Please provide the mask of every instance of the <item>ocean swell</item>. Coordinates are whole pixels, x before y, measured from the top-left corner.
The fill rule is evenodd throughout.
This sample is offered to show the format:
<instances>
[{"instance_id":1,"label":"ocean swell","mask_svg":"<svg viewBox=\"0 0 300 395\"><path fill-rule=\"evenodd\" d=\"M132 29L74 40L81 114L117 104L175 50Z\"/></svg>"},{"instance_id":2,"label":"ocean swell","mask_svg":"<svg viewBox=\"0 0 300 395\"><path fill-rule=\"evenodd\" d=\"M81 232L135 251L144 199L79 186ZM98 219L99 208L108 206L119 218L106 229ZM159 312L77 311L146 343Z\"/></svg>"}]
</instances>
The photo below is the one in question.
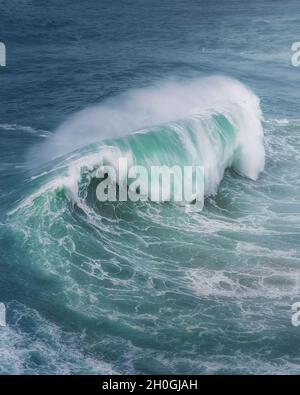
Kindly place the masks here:
<instances>
[{"instance_id":1,"label":"ocean swell","mask_svg":"<svg viewBox=\"0 0 300 395\"><path fill-rule=\"evenodd\" d=\"M205 195L214 195L226 169L231 167L241 175L256 181L259 174L264 168L265 156L259 99L245 86L236 80L225 77L208 77L188 82L166 82L150 88L131 91L97 106L83 110L73 116L59 127L53 136L40 146L38 164L47 159L52 159L50 170L42 173L45 179L40 192L55 188L66 187L75 201L79 202L82 190L87 191L95 170L99 165L108 164L117 167L118 158L126 157L130 163L149 167L153 165L174 166L196 165L204 167L205 177Z\"/></svg>"}]
</instances>

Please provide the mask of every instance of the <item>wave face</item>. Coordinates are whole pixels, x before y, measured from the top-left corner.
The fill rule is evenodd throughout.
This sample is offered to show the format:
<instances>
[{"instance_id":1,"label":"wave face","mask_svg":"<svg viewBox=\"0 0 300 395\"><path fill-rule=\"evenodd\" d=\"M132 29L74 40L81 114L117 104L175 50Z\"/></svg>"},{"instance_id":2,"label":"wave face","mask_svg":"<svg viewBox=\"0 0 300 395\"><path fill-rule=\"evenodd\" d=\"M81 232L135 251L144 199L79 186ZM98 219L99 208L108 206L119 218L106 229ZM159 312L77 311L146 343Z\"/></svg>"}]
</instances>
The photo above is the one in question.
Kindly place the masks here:
<instances>
[{"instance_id":1,"label":"wave face","mask_svg":"<svg viewBox=\"0 0 300 395\"><path fill-rule=\"evenodd\" d=\"M205 170L205 195L215 194L224 174L225 169L231 167L239 174L254 180L264 168L264 160L263 129L261 123L261 112L258 98L247 88L238 81L224 77L210 77L186 83L169 82L147 89L135 90L108 101L100 106L87 109L76 114L58 128L52 139L48 139L40 148L38 161L65 155L72 150L71 160L66 156L69 176L66 180L66 186L72 186L72 191L77 191L83 169L91 170L102 164L109 164L117 167L117 158L126 157L130 164L141 165L148 167L152 165L180 166L191 165L203 166ZM81 148L83 144L93 143L94 147Z\"/></svg>"}]
</instances>

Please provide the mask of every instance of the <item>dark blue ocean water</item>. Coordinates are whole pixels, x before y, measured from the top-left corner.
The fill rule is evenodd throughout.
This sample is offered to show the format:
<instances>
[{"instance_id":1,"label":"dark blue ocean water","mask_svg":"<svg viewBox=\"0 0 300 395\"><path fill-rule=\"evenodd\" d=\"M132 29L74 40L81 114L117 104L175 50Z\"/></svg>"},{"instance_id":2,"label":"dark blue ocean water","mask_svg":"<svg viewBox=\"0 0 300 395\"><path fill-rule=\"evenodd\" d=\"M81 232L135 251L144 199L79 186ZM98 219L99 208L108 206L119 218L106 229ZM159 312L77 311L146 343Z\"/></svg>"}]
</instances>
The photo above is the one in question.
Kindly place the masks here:
<instances>
[{"instance_id":1,"label":"dark blue ocean water","mask_svg":"<svg viewBox=\"0 0 300 395\"><path fill-rule=\"evenodd\" d=\"M291 65L291 45L299 39L300 5L297 0L280 1L122 0L50 1L24 0L0 0L0 41L6 44L7 65L0 70L0 302L6 303L8 327L0 328L0 372L21 374L94 373L300 373L300 329L291 325L291 305L300 300L300 185L299 181L300 147L299 87L300 69ZM155 85L154 99L149 100L155 108L161 100L163 114L173 95L181 96L180 89L166 95L163 88L167 81L194 86L193 82L216 74L234 78L249 87L260 100L265 137L266 167L255 182L227 170L215 196L208 197L202 213L187 214L178 207L149 205L135 209L125 206L117 208L113 215L94 212L92 219L77 212L61 181L66 163L69 170L83 166L88 142L101 142L104 128L110 138L107 118L91 113L66 125L65 121L81 110L115 100L113 118L125 109L132 89L140 89L142 102L151 86ZM224 91L213 78L212 85L202 92L203 99ZM136 128L146 126L138 122L140 108L136 102L130 109L131 121ZM59 156L77 148L76 164ZM56 187L49 192L48 186L52 181ZM190 98L182 95L183 106Z\"/></svg>"}]
</instances>

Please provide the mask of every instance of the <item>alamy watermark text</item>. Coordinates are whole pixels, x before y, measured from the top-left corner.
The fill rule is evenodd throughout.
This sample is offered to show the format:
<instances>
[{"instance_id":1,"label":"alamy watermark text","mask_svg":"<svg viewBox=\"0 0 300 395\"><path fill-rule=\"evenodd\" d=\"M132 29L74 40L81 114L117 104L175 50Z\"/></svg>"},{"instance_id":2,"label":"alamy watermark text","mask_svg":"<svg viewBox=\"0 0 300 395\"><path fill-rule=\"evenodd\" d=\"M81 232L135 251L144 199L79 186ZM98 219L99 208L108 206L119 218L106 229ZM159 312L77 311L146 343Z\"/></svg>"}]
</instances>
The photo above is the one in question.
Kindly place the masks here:
<instances>
[{"instance_id":1,"label":"alamy watermark text","mask_svg":"<svg viewBox=\"0 0 300 395\"><path fill-rule=\"evenodd\" d=\"M4 43L0 42L0 67L5 67L6 65L6 47Z\"/></svg>"},{"instance_id":2,"label":"alamy watermark text","mask_svg":"<svg viewBox=\"0 0 300 395\"><path fill-rule=\"evenodd\" d=\"M300 42L296 42L292 44L291 50L293 53L291 60L292 65L295 67L299 67L300 65Z\"/></svg>"}]
</instances>

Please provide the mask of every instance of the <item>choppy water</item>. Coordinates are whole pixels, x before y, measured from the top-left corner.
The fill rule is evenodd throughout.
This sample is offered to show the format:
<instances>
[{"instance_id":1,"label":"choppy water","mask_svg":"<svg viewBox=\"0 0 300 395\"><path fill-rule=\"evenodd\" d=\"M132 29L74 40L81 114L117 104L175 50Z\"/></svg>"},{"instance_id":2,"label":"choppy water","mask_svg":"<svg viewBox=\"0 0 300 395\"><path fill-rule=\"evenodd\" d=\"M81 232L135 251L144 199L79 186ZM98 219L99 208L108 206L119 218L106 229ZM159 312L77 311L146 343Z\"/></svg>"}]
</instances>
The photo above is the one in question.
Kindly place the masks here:
<instances>
[{"instance_id":1,"label":"choppy water","mask_svg":"<svg viewBox=\"0 0 300 395\"><path fill-rule=\"evenodd\" d=\"M7 67L0 69L0 301L6 303L8 327L0 328L0 373L62 373L300 373L300 329L291 325L291 305L300 300L300 183L299 179L300 147L299 91L300 69L291 66L291 44L299 39L300 6L297 1L280 2L262 1L128 1L44 2L10 0L0 2L0 40L7 46ZM91 171L105 160L112 163L125 152L135 164L201 164L205 166L205 205L202 212L188 211L176 204L138 203L127 202L104 205L94 201Z\"/></svg>"}]
</instances>

